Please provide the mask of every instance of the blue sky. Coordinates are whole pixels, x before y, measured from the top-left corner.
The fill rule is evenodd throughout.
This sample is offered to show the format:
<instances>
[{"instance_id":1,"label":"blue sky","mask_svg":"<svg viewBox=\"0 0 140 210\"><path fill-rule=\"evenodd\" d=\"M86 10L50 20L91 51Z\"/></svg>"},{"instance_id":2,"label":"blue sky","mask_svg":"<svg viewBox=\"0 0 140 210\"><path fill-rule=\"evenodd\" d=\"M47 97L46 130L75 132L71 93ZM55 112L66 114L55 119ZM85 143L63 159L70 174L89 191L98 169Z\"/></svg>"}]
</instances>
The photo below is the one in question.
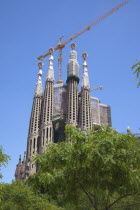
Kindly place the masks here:
<instances>
[{"instance_id":1,"label":"blue sky","mask_svg":"<svg viewBox=\"0 0 140 210\"><path fill-rule=\"evenodd\" d=\"M68 38L101 16L106 12L123 1L121 0L73 0L69 1L65 0L54 0L50 1L46 0L6 0L4 1L0 0L0 27L1 31L0 48L0 65L1 69L0 86L1 93L0 112L1 119L0 128L0 144L11 158L6 168L2 168L3 182L10 182L14 177L15 168L20 154L23 154L26 149L27 135L33 96L36 82L38 69L37 64L37 57L46 52L51 47L55 47L58 43L60 36L65 35L64 40ZM105 88L101 91L92 91L92 96L98 97L102 103L111 105L112 121L112 126L120 131L125 133L128 125L133 133L139 133L140 121L138 112L140 105L140 88L137 88L137 82L131 70L131 66L140 58L139 41L140 43L140 29L139 25L140 19L140 0L132 0L132 1L97 25L89 31L74 40L77 45L78 59L80 66L80 71L82 71L82 53L86 51L89 55L87 61L91 88L95 88L102 85ZM69 58L70 44L63 49L63 80L66 81L67 63ZM48 64L48 58L44 59L43 76L43 84L45 81L46 71ZM54 55L55 80L57 80L57 51Z\"/></svg>"}]
</instances>

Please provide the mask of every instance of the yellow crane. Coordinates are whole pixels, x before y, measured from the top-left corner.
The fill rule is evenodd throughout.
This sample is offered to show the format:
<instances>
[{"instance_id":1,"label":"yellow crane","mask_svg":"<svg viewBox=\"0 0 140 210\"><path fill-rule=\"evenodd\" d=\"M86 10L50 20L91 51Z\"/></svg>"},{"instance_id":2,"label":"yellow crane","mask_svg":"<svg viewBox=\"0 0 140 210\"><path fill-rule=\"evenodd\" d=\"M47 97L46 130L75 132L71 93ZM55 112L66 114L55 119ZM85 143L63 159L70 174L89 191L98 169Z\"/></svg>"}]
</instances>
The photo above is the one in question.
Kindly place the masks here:
<instances>
[{"instance_id":1,"label":"yellow crane","mask_svg":"<svg viewBox=\"0 0 140 210\"><path fill-rule=\"evenodd\" d=\"M65 36L61 36L60 39L60 41L58 45L54 48L53 47L53 52L57 51L58 50L59 50L58 59L58 82L60 81L61 83L62 67L62 50L65 46L67 44L71 41L73 40L85 32L89 30L100 22L113 13L117 10L119 9L130 1L131 0L126 0L124 1L115 7L113 8L98 19L80 31L75 34L71 37L66 40L67 41L62 42L62 38ZM43 59L49 55L50 55L49 49L48 52L45 54L38 57L38 60L42 61Z\"/></svg>"}]
</instances>

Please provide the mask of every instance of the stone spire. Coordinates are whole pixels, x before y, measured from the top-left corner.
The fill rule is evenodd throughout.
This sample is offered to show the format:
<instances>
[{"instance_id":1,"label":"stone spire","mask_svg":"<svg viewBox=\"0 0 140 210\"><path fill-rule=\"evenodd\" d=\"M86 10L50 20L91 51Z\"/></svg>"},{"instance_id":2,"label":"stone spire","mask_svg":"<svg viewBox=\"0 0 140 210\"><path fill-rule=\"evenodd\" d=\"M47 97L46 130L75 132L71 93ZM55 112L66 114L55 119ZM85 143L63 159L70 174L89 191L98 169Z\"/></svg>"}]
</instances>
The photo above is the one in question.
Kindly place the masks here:
<instances>
[{"instance_id":1,"label":"stone spire","mask_svg":"<svg viewBox=\"0 0 140 210\"><path fill-rule=\"evenodd\" d=\"M54 76L53 61L53 57L52 52L53 54L53 50L54 49L50 48L50 54L51 54L49 59L49 63L46 80L44 93L44 97L43 101L41 117L41 137L39 153L41 153L45 150L47 149L47 145L52 142L53 142L53 131L52 118L53 114L54 98Z\"/></svg>"},{"instance_id":2,"label":"stone spire","mask_svg":"<svg viewBox=\"0 0 140 210\"><path fill-rule=\"evenodd\" d=\"M90 89L90 86L88 72L87 63L86 59L88 55L86 54L88 53L83 53L82 56L84 60L83 65L83 69L82 82L81 87L84 89Z\"/></svg>"},{"instance_id":3,"label":"stone spire","mask_svg":"<svg viewBox=\"0 0 140 210\"><path fill-rule=\"evenodd\" d=\"M81 129L85 131L89 128L91 128L92 123L91 122L91 110L90 93L90 87L88 73L87 64L86 59L88 55L86 54L88 53L83 53L82 56L84 60L83 63L83 73L82 77L81 92L80 97L81 95L80 113L80 117L79 124Z\"/></svg>"},{"instance_id":4,"label":"stone spire","mask_svg":"<svg viewBox=\"0 0 140 210\"><path fill-rule=\"evenodd\" d=\"M130 134L131 132L131 130L129 126L127 128L127 134Z\"/></svg>"},{"instance_id":5,"label":"stone spire","mask_svg":"<svg viewBox=\"0 0 140 210\"><path fill-rule=\"evenodd\" d=\"M79 74L79 65L77 59L77 52L75 50L76 45L74 43L70 45L72 49L70 52L70 58L68 62L67 77L68 90L67 103L67 124L70 124L74 126L77 126L78 122L78 92Z\"/></svg>"},{"instance_id":6,"label":"stone spire","mask_svg":"<svg viewBox=\"0 0 140 210\"><path fill-rule=\"evenodd\" d=\"M49 59L49 64L47 74L46 80L49 81L54 81L54 75L53 62L53 57L52 52L53 54L53 48L50 48L49 51L51 54L51 55Z\"/></svg>"},{"instance_id":7,"label":"stone spire","mask_svg":"<svg viewBox=\"0 0 140 210\"><path fill-rule=\"evenodd\" d=\"M19 160L18 164L21 165L21 155L19 156Z\"/></svg>"},{"instance_id":8,"label":"stone spire","mask_svg":"<svg viewBox=\"0 0 140 210\"><path fill-rule=\"evenodd\" d=\"M68 62L67 75L67 84L70 78L71 80L71 77L75 77L75 80L76 78L79 83L79 65L77 59L77 52L75 50L76 44L72 43L71 46L72 50L70 52L70 57Z\"/></svg>"},{"instance_id":9,"label":"stone spire","mask_svg":"<svg viewBox=\"0 0 140 210\"><path fill-rule=\"evenodd\" d=\"M43 92L42 87L42 69L43 63L41 62L38 63L39 70L38 75L38 79L36 85L35 94L33 95L41 97L42 95L42 90Z\"/></svg>"},{"instance_id":10,"label":"stone spire","mask_svg":"<svg viewBox=\"0 0 140 210\"><path fill-rule=\"evenodd\" d=\"M28 176L33 174L36 173L36 165L34 161L34 155L38 153L38 149L39 135L41 111L42 99L42 66L43 66L42 62L39 62L38 65L39 68L38 77L35 90L33 101L31 114L30 119L28 135L27 143L26 158L24 153L24 158L22 166L22 170L25 171L24 176L24 178L22 177L23 179L26 178L28 178ZM25 170L24 169L25 166Z\"/></svg>"},{"instance_id":11,"label":"stone spire","mask_svg":"<svg viewBox=\"0 0 140 210\"><path fill-rule=\"evenodd\" d=\"M21 180L21 154L19 157L18 165L17 163L15 174L15 179L17 180Z\"/></svg>"},{"instance_id":12,"label":"stone spire","mask_svg":"<svg viewBox=\"0 0 140 210\"><path fill-rule=\"evenodd\" d=\"M26 160L26 152L25 150L24 155L23 161L25 162Z\"/></svg>"},{"instance_id":13,"label":"stone spire","mask_svg":"<svg viewBox=\"0 0 140 210\"><path fill-rule=\"evenodd\" d=\"M26 160L26 152L24 152L24 157L21 165L20 176L20 180L24 180L25 178L25 174Z\"/></svg>"}]
</instances>

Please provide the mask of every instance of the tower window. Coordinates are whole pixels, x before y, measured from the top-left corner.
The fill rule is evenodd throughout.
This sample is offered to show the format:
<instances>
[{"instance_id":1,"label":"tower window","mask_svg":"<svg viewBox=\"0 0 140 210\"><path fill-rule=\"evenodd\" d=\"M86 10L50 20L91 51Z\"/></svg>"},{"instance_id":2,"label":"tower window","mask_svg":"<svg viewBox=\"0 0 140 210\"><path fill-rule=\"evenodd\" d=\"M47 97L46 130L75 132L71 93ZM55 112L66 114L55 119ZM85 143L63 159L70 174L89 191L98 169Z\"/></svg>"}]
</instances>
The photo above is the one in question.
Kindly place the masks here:
<instances>
[{"instance_id":1,"label":"tower window","mask_svg":"<svg viewBox=\"0 0 140 210\"><path fill-rule=\"evenodd\" d=\"M33 146L35 150L35 143L36 139L34 137L34 146Z\"/></svg>"},{"instance_id":2,"label":"tower window","mask_svg":"<svg viewBox=\"0 0 140 210\"><path fill-rule=\"evenodd\" d=\"M48 127L46 130L46 138L48 138Z\"/></svg>"}]
</instances>

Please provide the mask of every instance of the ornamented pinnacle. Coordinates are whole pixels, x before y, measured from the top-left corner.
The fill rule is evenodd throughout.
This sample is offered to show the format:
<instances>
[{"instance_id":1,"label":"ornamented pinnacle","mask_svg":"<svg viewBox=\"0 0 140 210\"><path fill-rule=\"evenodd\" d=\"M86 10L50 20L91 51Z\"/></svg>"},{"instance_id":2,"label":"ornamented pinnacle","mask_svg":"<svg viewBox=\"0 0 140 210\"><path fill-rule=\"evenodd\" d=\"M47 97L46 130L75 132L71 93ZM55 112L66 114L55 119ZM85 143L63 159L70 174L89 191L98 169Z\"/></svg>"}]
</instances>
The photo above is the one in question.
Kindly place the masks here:
<instances>
[{"instance_id":1,"label":"ornamented pinnacle","mask_svg":"<svg viewBox=\"0 0 140 210\"><path fill-rule=\"evenodd\" d=\"M87 53L83 53L82 56L85 61L88 56L88 54Z\"/></svg>"},{"instance_id":2,"label":"ornamented pinnacle","mask_svg":"<svg viewBox=\"0 0 140 210\"><path fill-rule=\"evenodd\" d=\"M38 62L38 65L39 69L42 69L43 63L42 62Z\"/></svg>"},{"instance_id":3,"label":"ornamented pinnacle","mask_svg":"<svg viewBox=\"0 0 140 210\"><path fill-rule=\"evenodd\" d=\"M38 76L42 77L42 66L45 65L41 62L39 62L38 65L39 69Z\"/></svg>"},{"instance_id":4,"label":"ornamented pinnacle","mask_svg":"<svg viewBox=\"0 0 140 210\"><path fill-rule=\"evenodd\" d=\"M71 48L72 50L70 52L70 59L77 59L77 52L75 51L76 45L77 44L73 43L71 44Z\"/></svg>"},{"instance_id":5,"label":"ornamented pinnacle","mask_svg":"<svg viewBox=\"0 0 140 210\"><path fill-rule=\"evenodd\" d=\"M19 157L19 164L21 164L21 154Z\"/></svg>"},{"instance_id":6,"label":"ornamented pinnacle","mask_svg":"<svg viewBox=\"0 0 140 210\"><path fill-rule=\"evenodd\" d=\"M41 62L38 63L39 70L38 75L38 79L36 84L35 95L36 96L37 96L41 97L42 95L42 66L45 65Z\"/></svg>"},{"instance_id":7,"label":"ornamented pinnacle","mask_svg":"<svg viewBox=\"0 0 140 210\"><path fill-rule=\"evenodd\" d=\"M53 53L53 48L50 48L49 51L52 56Z\"/></svg>"},{"instance_id":8,"label":"ornamented pinnacle","mask_svg":"<svg viewBox=\"0 0 140 210\"><path fill-rule=\"evenodd\" d=\"M78 79L78 83L79 81L79 65L77 59L77 52L75 50L76 44L74 43L71 44L71 48L72 50L70 52L70 58L68 63L68 67L67 74L68 78L72 77L73 76Z\"/></svg>"},{"instance_id":9,"label":"ornamented pinnacle","mask_svg":"<svg viewBox=\"0 0 140 210\"><path fill-rule=\"evenodd\" d=\"M72 42L71 47L73 51L76 47L76 44L74 43L73 44Z\"/></svg>"},{"instance_id":10,"label":"ornamented pinnacle","mask_svg":"<svg viewBox=\"0 0 140 210\"><path fill-rule=\"evenodd\" d=\"M129 126L127 128L127 134L130 134L131 132L131 130Z\"/></svg>"},{"instance_id":11,"label":"ornamented pinnacle","mask_svg":"<svg viewBox=\"0 0 140 210\"><path fill-rule=\"evenodd\" d=\"M52 52L53 54L53 48L50 48L49 51L50 52L49 65L47 74L47 78L46 79L50 81L54 81L54 75L53 62L53 57Z\"/></svg>"},{"instance_id":12,"label":"ornamented pinnacle","mask_svg":"<svg viewBox=\"0 0 140 210\"><path fill-rule=\"evenodd\" d=\"M84 60L83 65L83 69L82 82L81 87L84 88L90 89L89 79L87 65L86 59L88 56L88 54L87 53L83 53L82 56Z\"/></svg>"},{"instance_id":13,"label":"ornamented pinnacle","mask_svg":"<svg viewBox=\"0 0 140 210\"><path fill-rule=\"evenodd\" d=\"M24 158L23 160L25 163L26 159L26 152L24 152Z\"/></svg>"}]
</instances>

